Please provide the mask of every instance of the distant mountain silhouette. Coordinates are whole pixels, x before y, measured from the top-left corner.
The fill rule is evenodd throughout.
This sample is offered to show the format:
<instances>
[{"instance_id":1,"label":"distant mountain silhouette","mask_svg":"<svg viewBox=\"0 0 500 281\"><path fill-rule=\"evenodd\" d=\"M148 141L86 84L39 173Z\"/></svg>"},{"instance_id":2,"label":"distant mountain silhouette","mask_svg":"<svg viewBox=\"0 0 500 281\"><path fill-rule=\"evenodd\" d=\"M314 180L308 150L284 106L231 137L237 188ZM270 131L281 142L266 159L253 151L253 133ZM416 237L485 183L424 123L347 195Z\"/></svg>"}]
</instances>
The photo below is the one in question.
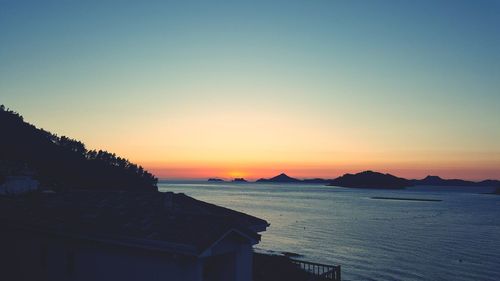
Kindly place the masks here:
<instances>
[{"instance_id":1,"label":"distant mountain silhouette","mask_svg":"<svg viewBox=\"0 0 500 281\"><path fill-rule=\"evenodd\" d=\"M412 186L412 184L409 180L402 178L397 177L390 174L384 174L376 172L370 171L365 171L355 174L346 174L333 180L329 185L334 186L348 187L355 188L366 188L401 189L407 187Z\"/></svg>"},{"instance_id":2,"label":"distant mountain silhouette","mask_svg":"<svg viewBox=\"0 0 500 281\"><path fill-rule=\"evenodd\" d=\"M476 183L479 186L498 187L500 188L500 181L498 180L484 180Z\"/></svg>"},{"instance_id":3,"label":"distant mountain silhouette","mask_svg":"<svg viewBox=\"0 0 500 281\"><path fill-rule=\"evenodd\" d=\"M0 109L0 171L0 180L6 176L17 175L27 170L32 171L33 177L39 181L41 185L55 190L76 189L114 190L157 191L157 180L153 175L137 165L132 163L125 159L103 150L87 150L82 142L63 136L58 136L25 122L22 116L15 112L7 109L1 104Z\"/></svg>"},{"instance_id":4,"label":"distant mountain silhouette","mask_svg":"<svg viewBox=\"0 0 500 281\"><path fill-rule=\"evenodd\" d=\"M248 181L243 178L236 178L231 181L233 182L246 182Z\"/></svg>"},{"instance_id":5,"label":"distant mountain silhouette","mask_svg":"<svg viewBox=\"0 0 500 281\"><path fill-rule=\"evenodd\" d=\"M500 181L496 180L486 180L478 182L464 180L458 179L444 179L438 176L430 176L430 175L420 180L415 179L410 181L415 185L441 186L492 186L490 187L500 186Z\"/></svg>"},{"instance_id":6,"label":"distant mountain silhouette","mask_svg":"<svg viewBox=\"0 0 500 281\"><path fill-rule=\"evenodd\" d=\"M209 178L208 181L211 182L224 182L224 180L219 178Z\"/></svg>"},{"instance_id":7,"label":"distant mountain silhouette","mask_svg":"<svg viewBox=\"0 0 500 281\"><path fill-rule=\"evenodd\" d=\"M269 179L262 178L256 181L257 182L261 183L263 182L267 182L286 183L298 183L302 182L301 180L294 178L290 177L284 173L282 173L278 175Z\"/></svg>"},{"instance_id":8,"label":"distant mountain silhouette","mask_svg":"<svg viewBox=\"0 0 500 281\"><path fill-rule=\"evenodd\" d=\"M437 176L432 176L430 175L420 180L411 180L411 182L415 185L423 185L450 186L471 186L475 184L474 182L457 179L442 179L441 177Z\"/></svg>"},{"instance_id":9,"label":"distant mountain silhouette","mask_svg":"<svg viewBox=\"0 0 500 281\"><path fill-rule=\"evenodd\" d=\"M307 183L328 184L335 180L333 179L329 179L317 178L314 178L310 179L306 179L302 180L303 183Z\"/></svg>"},{"instance_id":10,"label":"distant mountain silhouette","mask_svg":"<svg viewBox=\"0 0 500 281\"><path fill-rule=\"evenodd\" d=\"M389 174L385 174L372 171L365 171L355 174L346 174L340 177L333 179L314 178L312 179L299 179L290 177L284 173L269 179L263 178L256 181L258 183L298 183L321 184L325 184L333 186L368 188L385 188L390 189L421 185L440 186L473 186L496 187L500 187L500 180L487 180L476 182L458 179L443 179L437 176L428 176L425 178L420 180L414 179L411 180L399 177Z\"/></svg>"}]
</instances>

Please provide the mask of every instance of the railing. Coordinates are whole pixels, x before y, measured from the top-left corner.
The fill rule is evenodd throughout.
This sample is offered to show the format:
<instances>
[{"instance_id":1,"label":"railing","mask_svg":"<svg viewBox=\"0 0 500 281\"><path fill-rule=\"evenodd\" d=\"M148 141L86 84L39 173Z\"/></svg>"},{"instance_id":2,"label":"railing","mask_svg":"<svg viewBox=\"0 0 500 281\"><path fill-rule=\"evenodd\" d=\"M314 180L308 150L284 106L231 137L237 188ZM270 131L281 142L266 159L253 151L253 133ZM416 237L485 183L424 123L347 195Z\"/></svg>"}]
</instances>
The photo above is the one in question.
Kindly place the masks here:
<instances>
[{"instance_id":1,"label":"railing","mask_svg":"<svg viewBox=\"0 0 500 281\"><path fill-rule=\"evenodd\" d=\"M299 266L303 270L311 275L311 279L308 281L319 281L328 280L341 281L341 270L340 265L336 266L310 262L297 260L292 260L292 262Z\"/></svg>"}]
</instances>

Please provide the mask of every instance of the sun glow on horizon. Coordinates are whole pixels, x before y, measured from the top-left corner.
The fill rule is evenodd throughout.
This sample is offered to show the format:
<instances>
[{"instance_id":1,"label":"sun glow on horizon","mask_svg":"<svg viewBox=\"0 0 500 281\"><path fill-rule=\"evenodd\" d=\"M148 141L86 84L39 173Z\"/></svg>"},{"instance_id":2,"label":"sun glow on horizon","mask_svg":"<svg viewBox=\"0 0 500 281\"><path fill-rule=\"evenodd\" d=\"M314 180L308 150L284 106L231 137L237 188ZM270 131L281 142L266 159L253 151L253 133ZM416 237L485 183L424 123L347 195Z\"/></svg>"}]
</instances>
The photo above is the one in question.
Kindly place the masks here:
<instances>
[{"instance_id":1,"label":"sun glow on horizon","mask_svg":"<svg viewBox=\"0 0 500 281\"><path fill-rule=\"evenodd\" d=\"M248 173L239 171L230 171L232 172L228 172L227 175L230 178L244 178L248 176Z\"/></svg>"},{"instance_id":2,"label":"sun glow on horizon","mask_svg":"<svg viewBox=\"0 0 500 281\"><path fill-rule=\"evenodd\" d=\"M389 173L397 176L416 179L423 178L428 175L436 175L446 178L459 178L471 180L500 179L500 174L497 168L500 163L484 165L476 165L472 166L453 164L430 165L423 163L419 164L413 163L397 163L389 164L381 162L380 163L352 164L353 163L321 164L308 165L306 164L274 163L259 163L240 165L240 170L230 170L226 167L235 166L232 164L197 164L193 163L189 164L163 164L145 165L145 167L151 171L158 177L162 179L192 179L205 180L209 178L221 178L225 180L231 180L235 178L244 178L248 180L256 180L260 178L267 178L275 176L281 173L285 173L290 176L298 178L334 178L346 173L355 173L367 170L371 170L385 173Z\"/></svg>"}]
</instances>

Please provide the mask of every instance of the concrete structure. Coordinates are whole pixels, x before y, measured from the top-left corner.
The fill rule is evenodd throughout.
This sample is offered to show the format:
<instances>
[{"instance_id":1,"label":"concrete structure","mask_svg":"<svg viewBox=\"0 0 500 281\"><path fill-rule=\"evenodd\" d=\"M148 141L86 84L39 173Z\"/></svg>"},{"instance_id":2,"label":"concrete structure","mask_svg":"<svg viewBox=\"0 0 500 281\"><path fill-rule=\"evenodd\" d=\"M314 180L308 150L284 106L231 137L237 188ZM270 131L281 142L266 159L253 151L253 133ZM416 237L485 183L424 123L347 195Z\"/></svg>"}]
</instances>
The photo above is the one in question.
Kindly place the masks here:
<instances>
[{"instance_id":1,"label":"concrete structure","mask_svg":"<svg viewBox=\"0 0 500 281\"><path fill-rule=\"evenodd\" d=\"M0 280L45 280L50 281L75 280L116 280L125 281L129 280L246 281L252 281L252 246L261 239L257 232L265 230L268 225L266 221L244 214L196 200L182 194L165 193L97 192L72 192L70 193L41 194L11 198L0 197L0 221L2 228L0 235Z\"/></svg>"}]
</instances>

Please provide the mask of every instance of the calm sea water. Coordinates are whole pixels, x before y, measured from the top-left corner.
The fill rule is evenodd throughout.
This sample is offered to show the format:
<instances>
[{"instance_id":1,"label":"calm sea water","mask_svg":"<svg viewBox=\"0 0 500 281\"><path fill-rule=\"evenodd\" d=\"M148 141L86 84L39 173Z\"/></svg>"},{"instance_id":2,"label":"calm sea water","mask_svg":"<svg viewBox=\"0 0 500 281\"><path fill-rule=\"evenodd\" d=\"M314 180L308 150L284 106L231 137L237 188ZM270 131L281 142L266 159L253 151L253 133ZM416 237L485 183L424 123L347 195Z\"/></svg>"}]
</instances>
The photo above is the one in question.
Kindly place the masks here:
<instances>
[{"instance_id":1,"label":"calm sea water","mask_svg":"<svg viewBox=\"0 0 500 281\"><path fill-rule=\"evenodd\" d=\"M415 187L404 190L370 190L295 184L252 184L177 182L163 182L158 185L161 191L183 192L195 198L244 212L267 220L271 225L256 248L279 252L284 251L303 254L303 260L342 265L343 280L487 280L500 281L500 197L481 193L493 190L488 188L465 188ZM423 198L443 200L440 202L425 202L370 199L374 196Z\"/></svg>"}]
</instances>

